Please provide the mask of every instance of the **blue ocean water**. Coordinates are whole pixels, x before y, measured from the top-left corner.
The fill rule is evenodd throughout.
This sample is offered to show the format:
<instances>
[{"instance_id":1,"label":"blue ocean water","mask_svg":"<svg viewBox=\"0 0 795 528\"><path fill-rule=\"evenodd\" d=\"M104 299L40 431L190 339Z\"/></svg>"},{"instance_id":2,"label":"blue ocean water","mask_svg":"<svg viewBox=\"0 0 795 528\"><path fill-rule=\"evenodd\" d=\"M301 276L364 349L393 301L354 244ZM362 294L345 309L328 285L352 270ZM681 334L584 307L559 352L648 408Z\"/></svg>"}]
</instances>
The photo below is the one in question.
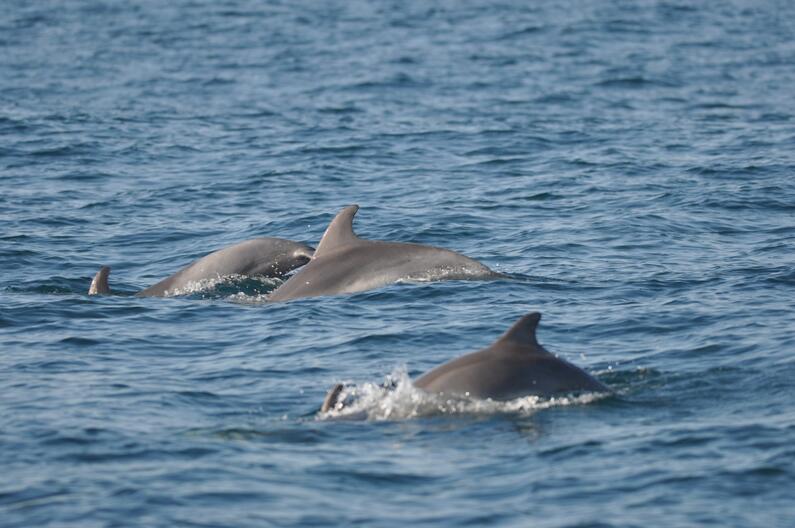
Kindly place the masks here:
<instances>
[{"instance_id":1,"label":"blue ocean water","mask_svg":"<svg viewBox=\"0 0 795 528\"><path fill-rule=\"evenodd\" d=\"M540 527L795 526L795 324L795 8L791 2L769 1L347 2L3 0L0 26L0 526L536 526ZM361 237L437 245L462 252L514 277L501 281L400 284L359 294L268 304L263 300L273 281L233 281L170 299L131 296L208 252L251 237L278 236L315 244L333 215L350 202L362 205L355 224ZM485 347L517 318L533 309L544 313L538 337L547 348L587 370L616 391L615 396L428 409L405 381L453 357ZM364 418L335 419L317 414L326 389L343 380L366 395ZM107 263L116 296L87 297L91 276ZM386 379L398 380L401 390L382 395L376 387Z\"/></svg>"}]
</instances>

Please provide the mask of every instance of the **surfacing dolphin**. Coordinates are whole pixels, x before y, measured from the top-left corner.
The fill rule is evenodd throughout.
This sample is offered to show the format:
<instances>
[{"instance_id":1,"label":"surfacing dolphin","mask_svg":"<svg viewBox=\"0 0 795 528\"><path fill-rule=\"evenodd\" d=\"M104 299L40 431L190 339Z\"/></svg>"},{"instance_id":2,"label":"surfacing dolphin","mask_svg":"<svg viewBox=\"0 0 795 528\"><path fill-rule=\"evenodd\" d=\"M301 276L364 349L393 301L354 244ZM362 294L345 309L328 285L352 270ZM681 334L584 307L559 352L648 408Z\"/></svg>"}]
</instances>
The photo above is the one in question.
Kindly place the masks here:
<instances>
[{"instance_id":1,"label":"surfacing dolphin","mask_svg":"<svg viewBox=\"0 0 795 528\"><path fill-rule=\"evenodd\" d=\"M313 253L313 249L303 244L280 238L258 238L238 243L229 247L216 251L197 260L173 275L135 294L142 297L153 296L163 296L184 289L189 283L207 279L213 279L232 275L257 276L272 278L281 278L291 271L309 262ZM108 278L111 269L104 265L94 278L89 289L89 295L110 293Z\"/></svg>"},{"instance_id":2,"label":"surfacing dolphin","mask_svg":"<svg viewBox=\"0 0 795 528\"><path fill-rule=\"evenodd\" d=\"M282 301L305 297L351 293L373 289L404 280L488 279L503 277L477 261L450 250L418 244L375 241L361 239L354 233L352 224L359 205L350 205L337 214L324 233L310 262L268 296L268 301Z\"/></svg>"},{"instance_id":3,"label":"surfacing dolphin","mask_svg":"<svg viewBox=\"0 0 795 528\"><path fill-rule=\"evenodd\" d=\"M454 359L435 368L424 374L413 383L415 387L430 393L505 401L531 395L547 397L562 394L589 392L610 392L609 388L578 367L548 352L536 339L536 330L541 317L541 313L533 312L522 317L489 347ZM321 408L322 412L341 408L345 403L338 400L344 386L337 384L328 393Z\"/></svg>"}]
</instances>

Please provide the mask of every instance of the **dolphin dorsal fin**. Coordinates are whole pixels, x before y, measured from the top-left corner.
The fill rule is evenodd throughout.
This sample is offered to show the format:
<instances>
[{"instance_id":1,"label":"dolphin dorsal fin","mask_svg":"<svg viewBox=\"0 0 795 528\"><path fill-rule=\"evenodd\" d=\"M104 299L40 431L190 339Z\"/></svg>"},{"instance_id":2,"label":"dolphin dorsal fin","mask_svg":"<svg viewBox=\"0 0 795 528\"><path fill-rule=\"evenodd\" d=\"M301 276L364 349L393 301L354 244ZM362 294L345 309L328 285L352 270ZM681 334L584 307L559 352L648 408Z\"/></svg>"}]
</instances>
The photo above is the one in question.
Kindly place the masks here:
<instances>
[{"instance_id":1,"label":"dolphin dorsal fin","mask_svg":"<svg viewBox=\"0 0 795 528\"><path fill-rule=\"evenodd\" d=\"M532 312L520 318L520 319L515 323L500 337L499 342L509 341L524 346L529 346L543 350L538 343L536 336L536 330L541 317L540 312Z\"/></svg>"},{"instance_id":2,"label":"dolphin dorsal fin","mask_svg":"<svg viewBox=\"0 0 795 528\"><path fill-rule=\"evenodd\" d=\"M358 238L353 231L352 225L354 217L360 207L355 204L346 207L336 215L327 228L318 245L314 253L315 258L331 251L339 247L348 243L355 242Z\"/></svg>"},{"instance_id":3,"label":"dolphin dorsal fin","mask_svg":"<svg viewBox=\"0 0 795 528\"><path fill-rule=\"evenodd\" d=\"M96 274L91 283L89 288L88 295L109 294L110 292L108 279L111 268L107 266L103 266Z\"/></svg>"}]
</instances>

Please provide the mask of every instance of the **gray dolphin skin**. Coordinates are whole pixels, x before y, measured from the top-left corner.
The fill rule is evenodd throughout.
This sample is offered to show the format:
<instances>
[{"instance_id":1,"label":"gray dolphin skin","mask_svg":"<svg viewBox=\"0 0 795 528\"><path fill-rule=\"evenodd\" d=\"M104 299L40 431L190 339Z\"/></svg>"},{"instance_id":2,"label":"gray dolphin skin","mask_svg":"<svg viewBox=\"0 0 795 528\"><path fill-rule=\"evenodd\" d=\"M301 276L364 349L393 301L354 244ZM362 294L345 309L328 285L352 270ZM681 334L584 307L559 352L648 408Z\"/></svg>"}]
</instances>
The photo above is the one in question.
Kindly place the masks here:
<instances>
[{"instance_id":1,"label":"gray dolphin skin","mask_svg":"<svg viewBox=\"0 0 795 528\"><path fill-rule=\"evenodd\" d=\"M91 283L89 288L88 295L108 294L110 291L108 280L111 268L107 266L103 266L96 274Z\"/></svg>"},{"instance_id":2,"label":"gray dolphin skin","mask_svg":"<svg viewBox=\"0 0 795 528\"><path fill-rule=\"evenodd\" d=\"M496 341L485 349L459 357L429 371L414 382L416 387L428 392L467 396L479 399L509 400L528 395L551 396L558 394L578 392L605 392L609 390L606 386L576 366L550 353L539 344L536 338L536 330L541 317L541 313L533 312L521 318Z\"/></svg>"},{"instance_id":3,"label":"gray dolphin skin","mask_svg":"<svg viewBox=\"0 0 795 528\"><path fill-rule=\"evenodd\" d=\"M581 392L610 392L609 388L576 366L548 352L536 340L536 330L541 317L541 313L533 312L522 317L494 343L485 349L456 358L433 369L414 381L413 386L430 393L505 401L532 395L547 397L562 394ZM342 385L338 384L329 391L321 408L322 412L340 408L339 401Z\"/></svg>"},{"instance_id":4,"label":"gray dolphin skin","mask_svg":"<svg viewBox=\"0 0 795 528\"><path fill-rule=\"evenodd\" d=\"M319 243L311 261L268 296L268 301L283 301L306 297L343 294L364 291L388 285L401 280L430 280L483 279L503 277L477 261L452 251L436 247L416 244L366 240L358 238L353 230L353 219L360 206L352 205L343 209L330 223Z\"/></svg>"},{"instance_id":5,"label":"gray dolphin skin","mask_svg":"<svg viewBox=\"0 0 795 528\"><path fill-rule=\"evenodd\" d=\"M314 249L303 244L280 238L258 238L239 243L212 253L195 261L173 275L136 294L142 297L163 296L186 287L191 282L233 275L256 276L279 278L310 261ZM90 295L111 293L107 280L111 268L103 267L95 276L88 293Z\"/></svg>"}]
</instances>

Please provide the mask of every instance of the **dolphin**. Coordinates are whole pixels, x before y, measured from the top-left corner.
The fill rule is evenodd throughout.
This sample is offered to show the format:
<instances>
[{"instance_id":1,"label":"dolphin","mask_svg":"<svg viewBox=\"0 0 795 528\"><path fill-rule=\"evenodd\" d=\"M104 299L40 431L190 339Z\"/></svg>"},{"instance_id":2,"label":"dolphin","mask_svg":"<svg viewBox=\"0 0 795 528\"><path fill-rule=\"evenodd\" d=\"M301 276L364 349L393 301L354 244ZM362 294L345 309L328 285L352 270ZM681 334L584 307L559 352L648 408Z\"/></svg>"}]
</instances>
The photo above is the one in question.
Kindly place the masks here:
<instances>
[{"instance_id":1,"label":"dolphin","mask_svg":"<svg viewBox=\"0 0 795 528\"><path fill-rule=\"evenodd\" d=\"M359 238L353 231L353 220L359 205L350 205L337 214L324 233L310 262L301 270L268 295L268 301L284 301L298 298L361 292L405 280L485 279L503 277L477 261L452 251L436 247L416 244L366 240Z\"/></svg>"},{"instance_id":2,"label":"dolphin","mask_svg":"<svg viewBox=\"0 0 795 528\"><path fill-rule=\"evenodd\" d=\"M413 382L413 386L429 393L504 401L532 395L548 397L560 394L583 392L610 392L609 388L578 367L548 352L536 339L536 330L541 317L541 313L533 312L522 317L490 346L479 351L462 356L447 362L427 372ZM337 383L328 393L321 408L322 412L341 408L343 404L339 399L343 386Z\"/></svg>"},{"instance_id":3,"label":"dolphin","mask_svg":"<svg viewBox=\"0 0 795 528\"><path fill-rule=\"evenodd\" d=\"M303 244L280 238L258 238L238 243L229 247L218 250L195 261L173 275L164 279L136 294L138 297L163 296L181 289L192 282L232 275L261 276L272 278L281 278L291 271L309 262L313 253L313 249ZM93 295L110 293L108 278L111 269L104 265L97 273L92 281L88 294Z\"/></svg>"}]
</instances>

